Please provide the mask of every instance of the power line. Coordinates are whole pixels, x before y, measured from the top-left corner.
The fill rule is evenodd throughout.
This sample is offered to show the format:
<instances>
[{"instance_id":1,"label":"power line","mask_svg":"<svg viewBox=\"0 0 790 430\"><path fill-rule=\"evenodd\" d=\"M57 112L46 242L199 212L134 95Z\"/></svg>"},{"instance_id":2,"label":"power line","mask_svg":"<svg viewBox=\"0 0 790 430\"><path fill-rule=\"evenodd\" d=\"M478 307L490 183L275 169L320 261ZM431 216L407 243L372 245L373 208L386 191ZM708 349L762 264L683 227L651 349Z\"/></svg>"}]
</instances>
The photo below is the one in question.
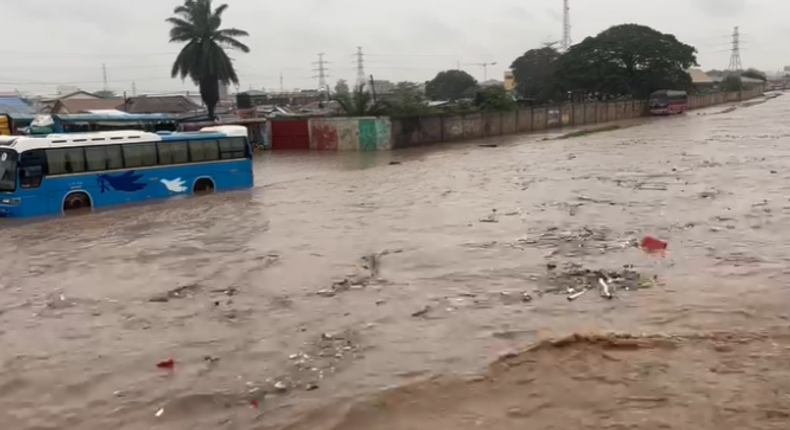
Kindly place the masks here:
<instances>
[{"instance_id":1,"label":"power line","mask_svg":"<svg viewBox=\"0 0 790 430\"><path fill-rule=\"evenodd\" d=\"M740 53L741 48L740 43L740 35L739 28L737 25L734 29L732 37L732 49L730 61L728 69L731 70L741 70L743 69Z\"/></svg>"}]
</instances>

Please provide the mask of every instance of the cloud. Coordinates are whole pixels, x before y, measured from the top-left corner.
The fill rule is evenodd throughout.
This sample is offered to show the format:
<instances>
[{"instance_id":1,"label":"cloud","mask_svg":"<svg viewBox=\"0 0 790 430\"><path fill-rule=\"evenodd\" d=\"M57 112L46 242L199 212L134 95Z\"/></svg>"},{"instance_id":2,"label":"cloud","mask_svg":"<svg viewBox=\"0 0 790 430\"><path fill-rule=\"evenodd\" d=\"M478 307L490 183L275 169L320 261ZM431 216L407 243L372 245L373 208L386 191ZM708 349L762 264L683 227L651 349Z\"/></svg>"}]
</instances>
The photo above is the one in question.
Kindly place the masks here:
<instances>
[{"instance_id":1,"label":"cloud","mask_svg":"<svg viewBox=\"0 0 790 430\"><path fill-rule=\"evenodd\" d=\"M748 12L746 0L695 0L694 5L704 12L711 15L725 17L734 16Z\"/></svg>"}]
</instances>

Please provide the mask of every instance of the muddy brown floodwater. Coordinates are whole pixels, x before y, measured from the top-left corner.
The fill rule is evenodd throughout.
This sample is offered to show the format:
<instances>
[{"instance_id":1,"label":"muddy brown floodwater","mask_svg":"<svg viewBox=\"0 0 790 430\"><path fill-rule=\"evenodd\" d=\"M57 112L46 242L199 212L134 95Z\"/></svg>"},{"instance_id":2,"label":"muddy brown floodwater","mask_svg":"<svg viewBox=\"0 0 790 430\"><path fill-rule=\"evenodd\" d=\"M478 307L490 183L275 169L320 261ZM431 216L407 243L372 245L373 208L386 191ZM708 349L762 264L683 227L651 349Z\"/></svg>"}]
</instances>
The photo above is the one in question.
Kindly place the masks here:
<instances>
[{"instance_id":1,"label":"muddy brown floodwater","mask_svg":"<svg viewBox=\"0 0 790 430\"><path fill-rule=\"evenodd\" d=\"M788 315L790 269L790 98L780 97L767 103L718 114L723 108L654 120L646 125L566 140L542 140L542 135L493 140L497 148L469 144L385 153L264 153L256 162L256 187L251 192L217 195L31 223L4 223L0 232L0 423L7 429L208 429L331 428L335 429L539 428L786 428L790 406ZM606 301L594 289L569 302L568 291L594 287L599 276L611 277L615 298ZM670 243L664 255L648 255L633 244L648 235ZM575 333L594 335L552 344L544 341ZM174 369L158 369L157 363L173 358ZM626 333L633 337L595 337L607 332Z\"/></svg>"}]
</instances>

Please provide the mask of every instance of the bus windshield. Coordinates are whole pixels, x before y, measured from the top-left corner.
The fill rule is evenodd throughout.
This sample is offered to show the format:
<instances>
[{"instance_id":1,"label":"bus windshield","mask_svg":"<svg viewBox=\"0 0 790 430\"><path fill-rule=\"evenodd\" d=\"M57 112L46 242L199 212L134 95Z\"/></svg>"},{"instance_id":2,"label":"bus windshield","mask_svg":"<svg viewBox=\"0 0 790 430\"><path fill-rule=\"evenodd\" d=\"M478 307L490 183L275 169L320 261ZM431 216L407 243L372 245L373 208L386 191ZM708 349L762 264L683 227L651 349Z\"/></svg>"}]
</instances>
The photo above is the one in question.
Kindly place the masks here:
<instances>
[{"instance_id":1,"label":"bus windshield","mask_svg":"<svg viewBox=\"0 0 790 430\"><path fill-rule=\"evenodd\" d=\"M7 150L0 149L0 191L11 192L16 191L16 175L17 157L16 152Z\"/></svg>"}]
</instances>

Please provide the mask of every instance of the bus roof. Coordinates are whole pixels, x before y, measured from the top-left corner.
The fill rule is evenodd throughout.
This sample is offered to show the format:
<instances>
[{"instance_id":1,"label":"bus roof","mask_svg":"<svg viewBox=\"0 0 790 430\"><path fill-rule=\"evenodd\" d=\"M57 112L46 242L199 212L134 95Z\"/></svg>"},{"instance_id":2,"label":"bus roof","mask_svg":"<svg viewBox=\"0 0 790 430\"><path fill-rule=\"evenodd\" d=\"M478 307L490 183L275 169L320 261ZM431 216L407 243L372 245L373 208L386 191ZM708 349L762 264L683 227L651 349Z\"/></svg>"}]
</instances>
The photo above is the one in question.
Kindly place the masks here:
<instances>
[{"instance_id":1,"label":"bus roof","mask_svg":"<svg viewBox=\"0 0 790 430\"><path fill-rule=\"evenodd\" d=\"M137 114L123 113L121 114L70 114L52 115L53 118L57 118L62 123L68 124L73 123L98 122L176 122L175 118L166 114Z\"/></svg>"},{"instance_id":2,"label":"bus roof","mask_svg":"<svg viewBox=\"0 0 790 430\"><path fill-rule=\"evenodd\" d=\"M664 96L662 95L671 96L686 96L687 92L686 91L678 90L659 90L652 93L651 96Z\"/></svg>"},{"instance_id":3,"label":"bus roof","mask_svg":"<svg viewBox=\"0 0 790 430\"><path fill-rule=\"evenodd\" d=\"M109 145L166 141L181 141L198 137L203 139L233 137L247 137L247 128L242 126L217 126L213 127L206 127L197 132L181 132L163 135L152 133L131 130L125 131L116 131L66 134L52 134L40 137L18 136L6 145L20 153L26 151L38 149L58 148L101 145Z\"/></svg>"}]
</instances>

